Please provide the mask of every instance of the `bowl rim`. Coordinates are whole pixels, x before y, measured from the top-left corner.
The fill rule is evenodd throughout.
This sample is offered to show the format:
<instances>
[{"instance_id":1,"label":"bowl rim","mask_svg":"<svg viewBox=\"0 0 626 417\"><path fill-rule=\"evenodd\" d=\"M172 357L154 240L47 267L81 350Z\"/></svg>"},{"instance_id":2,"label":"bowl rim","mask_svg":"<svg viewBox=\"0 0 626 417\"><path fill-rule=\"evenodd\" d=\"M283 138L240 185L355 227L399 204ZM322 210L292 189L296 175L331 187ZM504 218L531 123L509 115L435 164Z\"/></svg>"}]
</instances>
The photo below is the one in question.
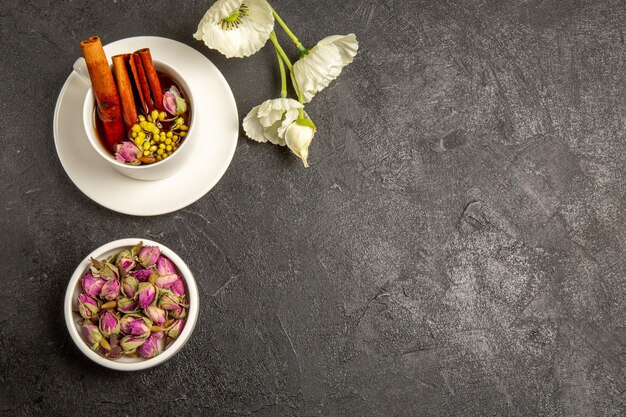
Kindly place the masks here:
<instances>
[{"instance_id":1,"label":"bowl rim","mask_svg":"<svg viewBox=\"0 0 626 417\"><path fill-rule=\"evenodd\" d=\"M103 149L99 141L95 136L93 125L93 117L95 106L95 99L93 93L93 87L89 86L83 101L83 113L82 111L84 129L89 142L94 150L104 159L115 166L130 170L139 171L149 170L162 165L168 161L176 159L186 145L193 137L191 133L195 131L194 127L197 123L195 107L195 102L191 88L179 71L167 62L153 58L155 68L165 72L179 84L186 94L189 103L190 115L190 119L188 123L188 128L187 135L180 146L170 157L152 164L136 165L125 164L117 160ZM86 116L89 112L89 117Z\"/></svg>"},{"instance_id":2,"label":"bowl rim","mask_svg":"<svg viewBox=\"0 0 626 417\"><path fill-rule=\"evenodd\" d=\"M64 303L64 313L66 325L71 337L75 344L84 355L101 366L120 371L137 371L147 369L162 364L176 354L188 341L195 327L199 313L199 295L195 279L191 271L184 261L172 250L162 244L149 239L135 238L125 238L109 242L95 249L80 262L71 277L67 286ZM152 358L132 363L125 363L103 357L98 353L91 350L83 339L75 320L72 306L73 300L77 295L77 284L90 264L91 257L99 258L103 253L116 249L130 248L140 241L147 246L158 246L161 252L173 262L181 273L186 284L189 295L189 309L187 321L179 337L166 349L158 355Z\"/></svg>"}]
</instances>

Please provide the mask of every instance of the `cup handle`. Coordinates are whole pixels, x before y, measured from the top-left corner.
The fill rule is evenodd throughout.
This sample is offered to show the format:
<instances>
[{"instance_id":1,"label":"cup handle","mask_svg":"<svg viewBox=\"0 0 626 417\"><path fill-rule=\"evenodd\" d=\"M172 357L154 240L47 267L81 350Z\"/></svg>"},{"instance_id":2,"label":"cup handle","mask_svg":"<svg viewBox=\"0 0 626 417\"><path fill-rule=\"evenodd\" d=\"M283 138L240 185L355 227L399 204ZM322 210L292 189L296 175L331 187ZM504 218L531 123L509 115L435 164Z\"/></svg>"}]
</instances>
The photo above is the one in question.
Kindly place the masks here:
<instances>
[{"instance_id":1,"label":"cup handle","mask_svg":"<svg viewBox=\"0 0 626 417\"><path fill-rule=\"evenodd\" d=\"M85 81L89 84L91 84L91 82L86 63L85 58L81 57L74 62L73 67L74 71Z\"/></svg>"}]
</instances>

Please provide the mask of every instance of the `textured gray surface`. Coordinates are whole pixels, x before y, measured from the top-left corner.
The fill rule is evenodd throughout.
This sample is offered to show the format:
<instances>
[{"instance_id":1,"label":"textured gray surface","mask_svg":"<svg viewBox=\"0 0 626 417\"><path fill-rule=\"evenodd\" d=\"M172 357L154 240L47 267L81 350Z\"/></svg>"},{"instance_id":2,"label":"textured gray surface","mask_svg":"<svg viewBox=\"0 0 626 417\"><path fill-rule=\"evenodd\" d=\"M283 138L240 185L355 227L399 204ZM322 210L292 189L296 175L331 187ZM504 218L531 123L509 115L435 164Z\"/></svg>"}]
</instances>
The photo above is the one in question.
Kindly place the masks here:
<instances>
[{"instance_id":1,"label":"textured gray surface","mask_svg":"<svg viewBox=\"0 0 626 417\"><path fill-rule=\"evenodd\" d=\"M113 213L88 200L67 178L54 152L52 118L56 98L79 52L78 41L97 33L107 42L138 35L157 35L177 39L201 51L221 69L233 88L241 115L278 91L274 54L269 46L247 60L226 60L190 37L209 1L57 2L3 2L0 10L3 147L0 157L1 192L0 341L0 411L7 415L261 415L534 415L567 416L624 415L626 229L624 225L626 177L625 59L626 4L622 1L425 1L375 0L275 2L275 6L307 45L328 34L356 32L361 48L356 61L306 108L320 128L312 146L311 168L306 170L285 150L240 139L232 165L220 183L204 198L182 211L155 218L135 218ZM61 305L67 279L82 257L106 241L128 236L152 237L183 254L200 281L202 308L199 324L188 346L170 362L143 373L121 374L96 367L73 346L64 326Z\"/></svg>"}]
</instances>

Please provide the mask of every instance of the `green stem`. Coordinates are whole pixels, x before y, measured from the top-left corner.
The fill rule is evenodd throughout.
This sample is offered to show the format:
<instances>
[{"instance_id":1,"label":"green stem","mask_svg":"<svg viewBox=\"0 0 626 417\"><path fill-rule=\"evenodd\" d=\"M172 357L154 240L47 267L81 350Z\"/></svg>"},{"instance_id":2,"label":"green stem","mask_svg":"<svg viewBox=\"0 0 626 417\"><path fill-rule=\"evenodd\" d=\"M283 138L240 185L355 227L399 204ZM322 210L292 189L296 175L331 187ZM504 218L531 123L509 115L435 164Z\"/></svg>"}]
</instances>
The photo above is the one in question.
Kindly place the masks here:
<instances>
[{"instance_id":1,"label":"green stem","mask_svg":"<svg viewBox=\"0 0 626 417\"><path fill-rule=\"evenodd\" d=\"M293 66L290 61L283 49L279 43L274 30L270 34L270 38L280 59L287 67L290 73L293 74ZM292 84L297 95L299 103L303 103L303 98L295 81L292 76ZM304 114L303 109L300 109L300 117L304 119ZM282 95L282 89L281 92Z\"/></svg>"},{"instance_id":2,"label":"green stem","mask_svg":"<svg viewBox=\"0 0 626 417\"><path fill-rule=\"evenodd\" d=\"M287 89L286 78L285 65L281 56L279 52L277 51L276 51L279 67L281 78L281 86L280 97L282 98L286 98L287 96Z\"/></svg>"},{"instance_id":3,"label":"green stem","mask_svg":"<svg viewBox=\"0 0 626 417\"><path fill-rule=\"evenodd\" d=\"M283 49L278 42L275 32L276 31L272 31L270 34L270 39L274 45L275 48L277 52L280 56L291 73L293 69L293 67L289 59Z\"/></svg>"},{"instance_id":4,"label":"green stem","mask_svg":"<svg viewBox=\"0 0 626 417\"><path fill-rule=\"evenodd\" d=\"M293 32L289 28L286 24L278 14L273 7L270 6L275 19L279 24L294 43L301 53L304 54L308 53L308 49L302 45L302 44Z\"/></svg>"}]
</instances>

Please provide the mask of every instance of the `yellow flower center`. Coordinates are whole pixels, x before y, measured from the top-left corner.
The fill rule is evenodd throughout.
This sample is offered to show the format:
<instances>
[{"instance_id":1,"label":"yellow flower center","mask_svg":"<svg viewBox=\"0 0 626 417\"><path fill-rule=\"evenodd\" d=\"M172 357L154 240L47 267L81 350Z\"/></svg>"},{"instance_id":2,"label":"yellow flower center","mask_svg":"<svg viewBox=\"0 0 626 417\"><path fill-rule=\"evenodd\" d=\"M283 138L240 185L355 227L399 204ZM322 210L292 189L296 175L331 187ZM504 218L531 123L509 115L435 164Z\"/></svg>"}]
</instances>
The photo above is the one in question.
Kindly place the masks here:
<instances>
[{"instance_id":1,"label":"yellow flower center","mask_svg":"<svg viewBox=\"0 0 626 417\"><path fill-rule=\"evenodd\" d=\"M237 29L242 22L242 17L248 16L249 12L248 6L243 2L240 7L234 11L231 15L226 18L221 20L220 25L223 30L232 30Z\"/></svg>"}]
</instances>

